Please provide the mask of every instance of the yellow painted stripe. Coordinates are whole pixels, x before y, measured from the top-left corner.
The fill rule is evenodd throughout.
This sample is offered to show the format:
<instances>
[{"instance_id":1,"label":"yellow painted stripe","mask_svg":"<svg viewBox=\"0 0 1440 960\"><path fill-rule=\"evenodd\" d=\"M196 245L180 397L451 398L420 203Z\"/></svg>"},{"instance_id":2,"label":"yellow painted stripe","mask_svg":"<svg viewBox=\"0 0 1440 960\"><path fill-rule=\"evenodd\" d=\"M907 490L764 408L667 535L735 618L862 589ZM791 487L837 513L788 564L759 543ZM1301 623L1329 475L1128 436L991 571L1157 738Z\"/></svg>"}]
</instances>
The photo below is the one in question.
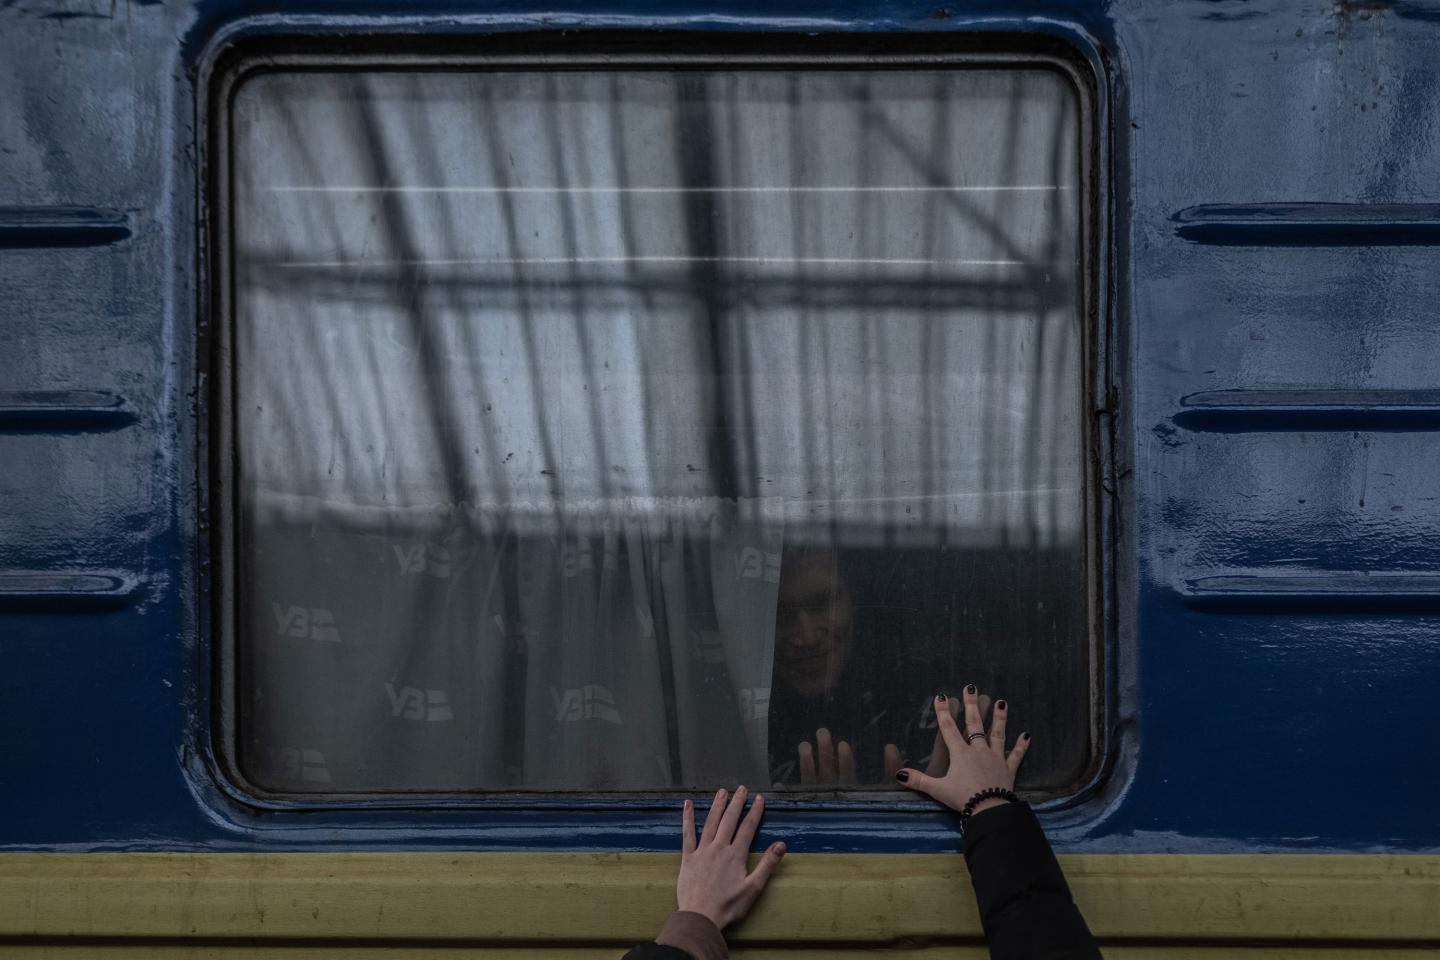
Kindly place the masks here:
<instances>
[{"instance_id":1,"label":"yellow painted stripe","mask_svg":"<svg viewBox=\"0 0 1440 960\"><path fill-rule=\"evenodd\" d=\"M655 854L236 854L0 854L0 949L20 950L26 956L78 956L54 938L82 936L123 947L122 938L156 938L139 949L148 956L238 956L256 947L217 944L192 955L181 942L168 954L155 942L302 939L266 956L330 957L324 950L357 940L344 956L477 957L516 953L520 943L592 949L525 953L531 956L614 956L616 945L649 938L672 906L676 856ZM1354 939L1377 951L1387 944L1440 948L1440 856L1128 856L1062 857L1076 899L1098 937L1120 943L1106 955L1125 956L1124 940L1147 941L1135 956L1208 956L1199 946L1163 952L1164 940L1203 944L1259 940L1319 947ZM731 936L738 946L758 945L744 956L806 956L801 947L829 956L846 947L891 945L895 956L963 956L982 936L962 858L948 855L790 855L753 915ZM939 954L920 949L928 944L949 945Z\"/></svg>"}]
</instances>

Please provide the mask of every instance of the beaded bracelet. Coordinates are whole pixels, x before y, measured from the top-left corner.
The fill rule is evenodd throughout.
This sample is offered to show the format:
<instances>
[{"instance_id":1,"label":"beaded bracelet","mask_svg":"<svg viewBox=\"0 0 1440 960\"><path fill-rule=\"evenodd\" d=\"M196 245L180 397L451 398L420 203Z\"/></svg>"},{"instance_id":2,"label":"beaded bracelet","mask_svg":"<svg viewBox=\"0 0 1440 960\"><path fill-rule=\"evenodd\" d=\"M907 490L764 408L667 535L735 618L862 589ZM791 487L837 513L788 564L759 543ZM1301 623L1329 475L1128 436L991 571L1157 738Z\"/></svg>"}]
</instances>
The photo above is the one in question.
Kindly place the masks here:
<instances>
[{"instance_id":1,"label":"beaded bracelet","mask_svg":"<svg viewBox=\"0 0 1440 960\"><path fill-rule=\"evenodd\" d=\"M962 834L977 805L987 799L994 798L1006 800L1010 802L1019 802L1019 798L1013 791L999 787L991 787L979 791L968 800L960 812L959 823Z\"/></svg>"}]
</instances>

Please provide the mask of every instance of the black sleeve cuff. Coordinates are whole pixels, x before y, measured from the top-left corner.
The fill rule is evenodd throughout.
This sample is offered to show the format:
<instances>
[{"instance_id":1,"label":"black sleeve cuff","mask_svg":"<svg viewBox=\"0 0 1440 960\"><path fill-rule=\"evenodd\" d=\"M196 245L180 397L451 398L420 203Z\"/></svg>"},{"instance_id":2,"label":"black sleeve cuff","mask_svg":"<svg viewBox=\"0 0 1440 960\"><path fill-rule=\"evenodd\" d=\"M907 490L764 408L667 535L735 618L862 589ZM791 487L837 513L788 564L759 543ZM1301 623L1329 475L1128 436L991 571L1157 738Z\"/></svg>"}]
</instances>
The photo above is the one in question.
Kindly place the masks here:
<instances>
[{"instance_id":1,"label":"black sleeve cuff","mask_svg":"<svg viewBox=\"0 0 1440 960\"><path fill-rule=\"evenodd\" d=\"M1042 893L1059 894L1069 901L1070 893L1058 863L1033 812L1024 802L1010 802L986 810L969 818L964 837L964 852L982 919L987 931L1002 910L1017 898Z\"/></svg>"}]
</instances>

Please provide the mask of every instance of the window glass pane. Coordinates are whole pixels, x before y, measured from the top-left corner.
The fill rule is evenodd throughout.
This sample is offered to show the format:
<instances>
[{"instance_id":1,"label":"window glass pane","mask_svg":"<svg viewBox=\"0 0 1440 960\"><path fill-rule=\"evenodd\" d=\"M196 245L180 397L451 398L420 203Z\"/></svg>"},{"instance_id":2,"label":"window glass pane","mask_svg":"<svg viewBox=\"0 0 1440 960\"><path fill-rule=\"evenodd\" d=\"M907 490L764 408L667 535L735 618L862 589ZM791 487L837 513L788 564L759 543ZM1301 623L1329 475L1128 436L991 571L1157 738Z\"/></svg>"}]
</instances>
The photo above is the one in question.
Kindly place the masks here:
<instances>
[{"instance_id":1,"label":"window glass pane","mask_svg":"<svg viewBox=\"0 0 1440 960\"><path fill-rule=\"evenodd\" d=\"M858 785L886 783L886 745L922 767L933 750L932 693L972 682L1014 702L1012 728L1036 735L1022 784L1051 791L1073 784L1090 761L1091 660L1086 573L1077 101L1066 78L1043 68L919 70L269 73L245 82L232 103L239 763L256 785L279 792L663 789L741 783L802 786L798 745L824 727L851 747Z\"/></svg>"}]
</instances>

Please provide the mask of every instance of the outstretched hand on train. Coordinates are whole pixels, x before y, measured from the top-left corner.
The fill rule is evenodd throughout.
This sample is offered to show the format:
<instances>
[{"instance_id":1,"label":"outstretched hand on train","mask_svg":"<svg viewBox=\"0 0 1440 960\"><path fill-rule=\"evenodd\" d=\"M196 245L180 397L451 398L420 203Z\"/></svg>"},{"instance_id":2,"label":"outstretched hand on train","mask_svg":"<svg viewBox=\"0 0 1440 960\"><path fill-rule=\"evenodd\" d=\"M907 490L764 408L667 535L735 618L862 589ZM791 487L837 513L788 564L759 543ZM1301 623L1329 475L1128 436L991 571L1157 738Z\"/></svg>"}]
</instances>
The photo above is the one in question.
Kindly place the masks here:
<instances>
[{"instance_id":1,"label":"outstretched hand on train","mask_svg":"<svg viewBox=\"0 0 1440 960\"><path fill-rule=\"evenodd\" d=\"M677 884L678 910L702 914L722 930L747 914L785 854L784 842L775 842L768 847L753 871L748 871L748 853L763 816L764 795L757 794L748 814L741 818L747 795L747 787L739 786L732 797L723 788L716 793L697 841L694 804L686 799L683 810L682 858Z\"/></svg>"},{"instance_id":2,"label":"outstretched hand on train","mask_svg":"<svg viewBox=\"0 0 1440 960\"><path fill-rule=\"evenodd\" d=\"M965 728L963 734L952 713L948 699L942 694L935 698L935 710L940 733L948 753L948 767L942 774L926 773L907 768L899 771L895 777L907 787L924 793L954 810L960 811L968 801L981 791L991 787L1013 790L1016 773L1030 745L1029 733L1021 733L1013 749L1006 751L1006 725L1009 705L1003 699L995 702L990 730L985 731L979 693L972 683L966 687L962 697ZM1007 801L990 797L978 804L972 813L977 813Z\"/></svg>"}]
</instances>

